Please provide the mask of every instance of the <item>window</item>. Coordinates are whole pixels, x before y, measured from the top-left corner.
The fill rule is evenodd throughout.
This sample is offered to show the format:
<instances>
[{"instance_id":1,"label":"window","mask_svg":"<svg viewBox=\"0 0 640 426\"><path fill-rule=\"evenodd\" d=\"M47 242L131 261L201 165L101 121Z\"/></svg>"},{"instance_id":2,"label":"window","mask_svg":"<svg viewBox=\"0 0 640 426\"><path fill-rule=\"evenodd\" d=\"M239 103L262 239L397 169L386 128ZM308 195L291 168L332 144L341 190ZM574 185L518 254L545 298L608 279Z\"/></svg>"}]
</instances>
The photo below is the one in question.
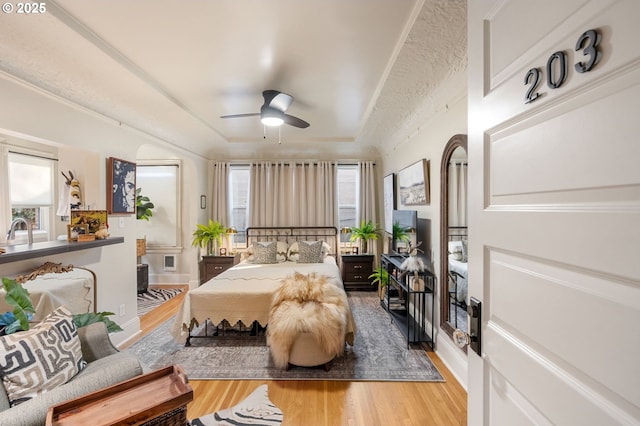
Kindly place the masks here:
<instances>
[{"instance_id":1,"label":"window","mask_svg":"<svg viewBox=\"0 0 640 426\"><path fill-rule=\"evenodd\" d=\"M165 161L138 161L136 169L136 188L141 189L140 195L147 196L154 205L152 211L153 215L149 221L137 220L136 229L140 237L146 237L148 247L150 251L154 249L169 248L174 250L181 245L180 214L181 199L180 192L180 162L176 160L169 160Z\"/></svg>"},{"instance_id":2,"label":"window","mask_svg":"<svg viewBox=\"0 0 640 426\"><path fill-rule=\"evenodd\" d=\"M228 198L230 224L228 226L235 228L239 232L234 236L235 240L234 243L246 244L246 231L248 220L249 209L248 208L249 199L250 165L231 165L229 169L229 177L228 181L229 189L229 200Z\"/></svg>"},{"instance_id":3,"label":"window","mask_svg":"<svg viewBox=\"0 0 640 426\"><path fill-rule=\"evenodd\" d=\"M339 230L345 227L356 227L358 188L357 184L358 180L358 167L355 165L338 165L337 176L338 215L339 223ZM348 242L351 234L346 234L340 233L341 242Z\"/></svg>"},{"instance_id":4,"label":"window","mask_svg":"<svg viewBox=\"0 0 640 426\"><path fill-rule=\"evenodd\" d=\"M12 215L12 219L23 218L31 223L35 241L49 241L49 229L51 229L54 186L54 180L56 165L55 160L35 155L9 152L8 157L8 168L10 200ZM26 239L26 232L16 232L16 239L21 242ZM27 230L22 223L17 229Z\"/></svg>"}]
</instances>

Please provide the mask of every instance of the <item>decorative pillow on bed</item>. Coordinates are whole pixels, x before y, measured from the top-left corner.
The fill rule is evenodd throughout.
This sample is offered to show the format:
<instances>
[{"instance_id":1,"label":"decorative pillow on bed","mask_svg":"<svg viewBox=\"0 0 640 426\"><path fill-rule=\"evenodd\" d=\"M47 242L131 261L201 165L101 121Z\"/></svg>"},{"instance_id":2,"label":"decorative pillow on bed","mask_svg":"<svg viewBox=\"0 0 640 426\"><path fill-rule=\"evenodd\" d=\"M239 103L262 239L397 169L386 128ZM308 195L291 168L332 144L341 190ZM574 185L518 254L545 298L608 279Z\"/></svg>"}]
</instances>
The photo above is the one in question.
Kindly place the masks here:
<instances>
[{"instance_id":1,"label":"decorative pillow on bed","mask_svg":"<svg viewBox=\"0 0 640 426\"><path fill-rule=\"evenodd\" d=\"M87 365L82 357L81 344L70 312L64 307L60 307L29 330L15 333L0 337L0 375L11 405L15 406L34 397L38 394L51 390L67 382Z\"/></svg>"},{"instance_id":2,"label":"decorative pillow on bed","mask_svg":"<svg viewBox=\"0 0 640 426\"><path fill-rule=\"evenodd\" d=\"M462 257L461 261L464 262L468 262L468 245L467 240L462 240Z\"/></svg>"},{"instance_id":3,"label":"decorative pillow on bed","mask_svg":"<svg viewBox=\"0 0 640 426\"><path fill-rule=\"evenodd\" d=\"M450 259L458 261L462 261L463 257L463 250L462 241L457 240L459 241L449 241L448 244L448 248Z\"/></svg>"},{"instance_id":4,"label":"decorative pillow on bed","mask_svg":"<svg viewBox=\"0 0 640 426\"><path fill-rule=\"evenodd\" d=\"M253 263L258 264L272 264L277 263L277 245L275 241L265 243L259 242L253 245Z\"/></svg>"},{"instance_id":5,"label":"decorative pillow on bed","mask_svg":"<svg viewBox=\"0 0 640 426\"><path fill-rule=\"evenodd\" d=\"M300 251L299 246L299 242L295 241L289 247L287 255L288 260L298 262L299 260ZM331 253L331 248L329 244L323 241L322 242L322 249L321 254L323 259ZM305 241L306 244L311 244L318 241ZM311 262L314 263L319 263L317 262ZM322 260L319 261L322 262Z\"/></svg>"},{"instance_id":6,"label":"decorative pillow on bed","mask_svg":"<svg viewBox=\"0 0 640 426\"><path fill-rule=\"evenodd\" d=\"M287 261L288 257L288 245L286 242L282 241L277 241L276 260L281 263Z\"/></svg>"},{"instance_id":7,"label":"decorative pillow on bed","mask_svg":"<svg viewBox=\"0 0 640 426\"><path fill-rule=\"evenodd\" d=\"M322 254L322 241L308 242L301 241L299 244L299 256L298 263L322 263L324 258Z\"/></svg>"}]
</instances>

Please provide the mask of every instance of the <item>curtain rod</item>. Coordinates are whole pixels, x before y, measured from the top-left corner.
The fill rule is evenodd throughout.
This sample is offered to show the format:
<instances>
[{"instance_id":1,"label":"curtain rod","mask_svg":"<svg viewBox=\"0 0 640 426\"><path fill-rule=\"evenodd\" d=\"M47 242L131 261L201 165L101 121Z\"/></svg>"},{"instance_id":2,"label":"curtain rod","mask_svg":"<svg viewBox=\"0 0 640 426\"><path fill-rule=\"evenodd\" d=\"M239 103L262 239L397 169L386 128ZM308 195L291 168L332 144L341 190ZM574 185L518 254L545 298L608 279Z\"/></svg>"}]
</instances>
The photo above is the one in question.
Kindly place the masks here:
<instances>
[{"instance_id":1,"label":"curtain rod","mask_svg":"<svg viewBox=\"0 0 640 426\"><path fill-rule=\"evenodd\" d=\"M292 164L292 162L283 161L279 160L257 160L249 163L228 161L229 164L235 166L250 166L257 163L264 162L280 163L284 163L288 165ZM337 161L327 160L329 162L335 163L339 165L352 166L356 166L359 164L356 162L341 162ZM301 160L295 160L295 165L304 165L311 164L316 165L320 162L316 160L311 161L308 163L304 163L298 162ZM374 161L373 163L374 167L376 164ZM368 159L363 161L369 161Z\"/></svg>"}]
</instances>

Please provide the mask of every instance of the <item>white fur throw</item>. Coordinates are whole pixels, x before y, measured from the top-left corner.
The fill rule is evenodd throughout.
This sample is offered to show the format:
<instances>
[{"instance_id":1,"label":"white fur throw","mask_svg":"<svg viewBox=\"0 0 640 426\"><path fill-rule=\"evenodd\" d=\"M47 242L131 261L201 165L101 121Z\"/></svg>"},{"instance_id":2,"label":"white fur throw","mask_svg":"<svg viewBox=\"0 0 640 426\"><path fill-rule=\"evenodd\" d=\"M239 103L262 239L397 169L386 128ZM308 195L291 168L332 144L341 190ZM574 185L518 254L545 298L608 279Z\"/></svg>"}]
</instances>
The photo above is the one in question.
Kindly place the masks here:
<instances>
[{"instance_id":1,"label":"white fur throw","mask_svg":"<svg viewBox=\"0 0 640 426\"><path fill-rule=\"evenodd\" d=\"M280 368L287 368L290 350L298 334L302 332L311 333L318 344L326 354L342 355L344 351L345 339L349 310L347 296L343 289L335 285L324 275L313 273L306 275L297 273L283 280L281 286L273 296L267 330L267 343L276 366Z\"/></svg>"}]
</instances>

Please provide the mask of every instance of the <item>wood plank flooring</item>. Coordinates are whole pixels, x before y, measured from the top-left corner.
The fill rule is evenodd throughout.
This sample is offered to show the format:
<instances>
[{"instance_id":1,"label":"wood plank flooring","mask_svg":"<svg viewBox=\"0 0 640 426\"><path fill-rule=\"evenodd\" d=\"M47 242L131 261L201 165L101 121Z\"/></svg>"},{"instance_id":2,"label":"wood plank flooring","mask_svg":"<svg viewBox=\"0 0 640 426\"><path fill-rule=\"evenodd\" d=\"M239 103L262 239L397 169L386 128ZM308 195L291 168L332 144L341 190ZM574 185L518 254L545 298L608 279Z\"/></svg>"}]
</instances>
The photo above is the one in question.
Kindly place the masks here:
<instances>
[{"instance_id":1,"label":"wood plank flooring","mask_svg":"<svg viewBox=\"0 0 640 426\"><path fill-rule=\"evenodd\" d=\"M435 353L427 352L447 382L442 383L387 382L302 381L226 380L189 381L194 391L194 401L188 405L188 418L193 418L232 406L242 400L261 384L268 383L269 399L284 412L284 425L325 426L356 425L467 425L467 394ZM147 334L175 314L184 296L184 292L140 318L142 335Z\"/></svg>"}]
</instances>

